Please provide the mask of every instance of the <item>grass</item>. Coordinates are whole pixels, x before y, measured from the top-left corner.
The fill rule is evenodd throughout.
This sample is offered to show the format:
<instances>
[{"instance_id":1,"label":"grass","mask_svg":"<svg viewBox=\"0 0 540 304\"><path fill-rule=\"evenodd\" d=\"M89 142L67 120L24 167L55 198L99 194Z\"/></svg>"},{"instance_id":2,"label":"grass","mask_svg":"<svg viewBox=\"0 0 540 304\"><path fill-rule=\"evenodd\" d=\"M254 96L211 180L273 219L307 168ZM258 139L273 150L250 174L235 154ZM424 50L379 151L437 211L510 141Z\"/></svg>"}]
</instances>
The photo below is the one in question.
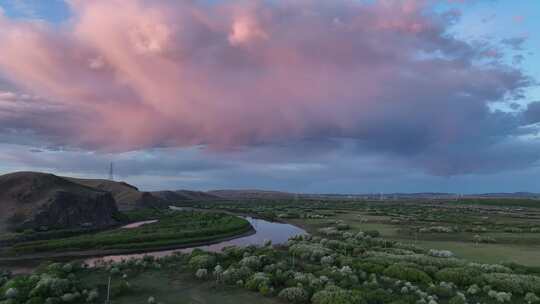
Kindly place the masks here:
<instances>
[{"instance_id":1,"label":"grass","mask_svg":"<svg viewBox=\"0 0 540 304\"><path fill-rule=\"evenodd\" d=\"M207 281L201 282L194 279L192 274L184 272L178 272L158 270L148 271L129 279L130 284L133 286L132 291L112 298L112 304L147 304L147 300L150 296L154 296L158 302L167 303L192 303L203 304L207 303L234 304L250 304L254 303L271 304L282 303L277 300L263 297L259 294L230 286L218 285L211 281ZM91 274L83 278L83 282L92 285L102 284L107 281L108 274L101 272L92 272Z\"/></svg>"},{"instance_id":2,"label":"grass","mask_svg":"<svg viewBox=\"0 0 540 304\"><path fill-rule=\"evenodd\" d=\"M135 250L156 248L177 245L182 245L212 241L244 233L252 229L248 221L235 216L217 213L154 211L143 211L130 217L131 219L144 220L149 218L160 219L156 223L145 225L132 229L116 229L92 234L88 234L71 237L18 243L12 246L8 252L12 255L16 255L49 252L57 252L95 250Z\"/></svg>"},{"instance_id":3,"label":"grass","mask_svg":"<svg viewBox=\"0 0 540 304\"><path fill-rule=\"evenodd\" d=\"M528 266L540 266L540 246L525 246L501 244L479 244L478 246L470 243L446 241L418 241L412 243L427 249L436 248L449 250L455 253L458 257L481 263L490 263L513 262Z\"/></svg>"},{"instance_id":4,"label":"grass","mask_svg":"<svg viewBox=\"0 0 540 304\"><path fill-rule=\"evenodd\" d=\"M471 232L447 233L420 233L412 234L402 231L411 228L404 224L392 224L390 216L370 215L361 211L354 211L346 213L338 213L331 217L324 219L298 219L290 221L301 226L312 232L333 222L340 220L350 225L352 231L378 230L383 237L403 242L415 244L427 249L443 249L452 251L459 257L478 262L487 263L513 262L529 266L540 266L540 233L517 233L495 232L485 233L481 235L495 238L498 243L494 244L481 244L477 245L472 241L475 233ZM503 226L515 223L515 219L497 215L496 219ZM363 218L368 222L362 222Z\"/></svg>"}]
</instances>

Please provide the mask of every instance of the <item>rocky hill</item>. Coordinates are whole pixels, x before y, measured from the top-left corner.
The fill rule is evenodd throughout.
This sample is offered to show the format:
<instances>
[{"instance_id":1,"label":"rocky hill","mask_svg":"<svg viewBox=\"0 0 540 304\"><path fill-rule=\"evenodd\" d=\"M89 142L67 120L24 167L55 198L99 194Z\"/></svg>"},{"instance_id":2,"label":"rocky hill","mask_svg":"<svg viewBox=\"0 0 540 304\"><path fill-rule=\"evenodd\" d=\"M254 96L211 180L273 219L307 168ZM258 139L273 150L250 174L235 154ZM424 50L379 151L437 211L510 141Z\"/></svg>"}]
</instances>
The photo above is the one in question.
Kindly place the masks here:
<instances>
[{"instance_id":1,"label":"rocky hill","mask_svg":"<svg viewBox=\"0 0 540 304\"><path fill-rule=\"evenodd\" d=\"M31 172L18 172L0 176L0 231L31 229L47 229L84 227L103 228L117 224L116 218L119 213L113 197L109 192L103 191L72 182L67 179L50 174Z\"/></svg>"},{"instance_id":2,"label":"rocky hill","mask_svg":"<svg viewBox=\"0 0 540 304\"><path fill-rule=\"evenodd\" d=\"M118 207L122 211L124 211L147 207L162 208L168 207L168 202L150 192L141 192L138 188L127 183L100 179L89 179L65 178L71 181L85 186L109 192L113 195Z\"/></svg>"}]
</instances>

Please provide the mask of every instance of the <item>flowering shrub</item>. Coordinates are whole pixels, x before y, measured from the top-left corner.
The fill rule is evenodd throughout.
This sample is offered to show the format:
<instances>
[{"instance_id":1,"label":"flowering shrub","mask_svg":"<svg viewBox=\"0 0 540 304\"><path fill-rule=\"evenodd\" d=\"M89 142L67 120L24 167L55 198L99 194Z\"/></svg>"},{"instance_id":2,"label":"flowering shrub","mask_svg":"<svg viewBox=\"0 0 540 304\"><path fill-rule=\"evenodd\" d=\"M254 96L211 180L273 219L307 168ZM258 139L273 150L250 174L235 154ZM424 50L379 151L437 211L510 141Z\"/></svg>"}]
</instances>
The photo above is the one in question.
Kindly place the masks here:
<instances>
[{"instance_id":1,"label":"flowering shrub","mask_svg":"<svg viewBox=\"0 0 540 304\"><path fill-rule=\"evenodd\" d=\"M475 235L473 238L473 240L477 243L486 243L488 244L495 243L497 242L495 238L489 236L485 236Z\"/></svg>"},{"instance_id":2,"label":"flowering shrub","mask_svg":"<svg viewBox=\"0 0 540 304\"><path fill-rule=\"evenodd\" d=\"M530 292L526 294L524 298L524 301L528 304L540 303L540 298L533 293L531 293Z\"/></svg>"},{"instance_id":3,"label":"flowering shrub","mask_svg":"<svg viewBox=\"0 0 540 304\"><path fill-rule=\"evenodd\" d=\"M361 296L353 292L340 288L336 286L329 286L323 290L316 292L313 296L311 300L313 304L350 304L365 303Z\"/></svg>"},{"instance_id":4,"label":"flowering shrub","mask_svg":"<svg viewBox=\"0 0 540 304\"><path fill-rule=\"evenodd\" d=\"M442 250L430 249L428 253L429 255L434 257L449 258L454 256L454 254L450 251L446 250Z\"/></svg>"},{"instance_id":5,"label":"flowering shrub","mask_svg":"<svg viewBox=\"0 0 540 304\"><path fill-rule=\"evenodd\" d=\"M477 281L477 277L481 275L482 271L478 269L470 267L459 267L457 268L445 268L439 271L435 275L436 279L440 281L445 281L454 283L460 286L465 286L470 285Z\"/></svg>"},{"instance_id":6,"label":"flowering shrub","mask_svg":"<svg viewBox=\"0 0 540 304\"><path fill-rule=\"evenodd\" d=\"M479 285L474 284L472 285L467 289L467 293L471 295L475 295L479 293L482 290L477 286Z\"/></svg>"},{"instance_id":7,"label":"flowering shrub","mask_svg":"<svg viewBox=\"0 0 540 304\"><path fill-rule=\"evenodd\" d=\"M335 262L335 260L333 256L323 256L320 261L323 266L332 266Z\"/></svg>"},{"instance_id":8,"label":"flowering shrub","mask_svg":"<svg viewBox=\"0 0 540 304\"><path fill-rule=\"evenodd\" d=\"M216 260L215 256L206 254L199 254L201 255L196 255L192 257L189 261L189 265L191 268L196 270L202 268L210 269L214 267L216 264Z\"/></svg>"},{"instance_id":9,"label":"flowering shrub","mask_svg":"<svg viewBox=\"0 0 540 304\"><path fill-rule=\"evenodd\" d=\"M0 287L6 283L11 277L11 273L8 271L4 271L0 270Z\"/></svg>"},{"instance_id":10,"label":"flowering shrub","mask_svg":"<svg viewBox=\"0 0 540 304\"><path fill-rule=\"evenodd\" d=\"M432 285L428 288L428 292L442 298L449 298L453 296L455 292L454 293L454 288L453 284L445 282L441 282L437 285Z\"/></svg>"},{"instance_id":11,"label":"flowering shrub","mask_svg":"<svg viewBox=\"0 0 540 304\"><path fill-rule=\"evenodd\" d=\"M496 264L483 264L473 263L469 263L468 262L467 267L479 269L481 271L485 273L511 273L513 272L511 268L502 265Z\"/></svg>"},{"instance_id":12,"label":"flowering shrub","mask_svg":"<svg viewBox=\"0 0 540 304\"><path fill-rule=\"evenodd\" d=\"M207 278L208 276L208 270L204 268L199 268L201 269L198 269L196 273L195 274L195 275L197 278L202 280Z\"/></svg>"},{"instance_id":13,"label":"flowering shrub","mask_svg":"<svg viewBox=\"0 0 540 304\"><path fill-rule=\"evenodd\" d=\"M334 237L339 236L342 234L336 229L338 228L332 227L325 227L327 228L322 228L318 229L318 231L319 233L329 237Z\"/></svg>"},{"instance_id":14,"label":"flowering shrub","mask_svg":"<svg viewBox=\"0 0 540 304\"><path fill-rule=\"evenodd\" d=\"M421 233L452 233L456 231L451 227L441 226L434 226L432 227L424 227L419 229L418 231Z\"/></svg>"},{"instance_id":15,"label":"flowering shrub","mask_svg":"<svg viewBox=\"0 0 540 304\"><path fill-rule=\"evenodd\" d=\"M512 293L501 292L497 292L493 290L490 290L488 294L489 297L494 299L498 302L501 303L510 302L512 297Z\"/></svg>"},{"instance_id":16,"label":"flowering shrub","mask_svg":"<svg viewBox=\"0 0 540 304\"><path fill-rule=\"evenodd\" d=\"M377 230L370 230L368 231L364 231L364 233L365 235L370 237L372 238L376 238L380 236L381 235L379 231Z\"/></svg>"},{"instance_id":17,"label":"flowering shrub","mask_svg":"<svg viewBox=\"0 0 540 304\"><path fill-rule=\"evenodd\" d=\"M502 290L518 294L524 294L528 292L536 293L540 292L540 277L529 275L522 275L502 273L489 273L481 276L482 280L487 284L491 285L494 289L498 290Z\"/></svg>"},{"instance_id":18,"label":"flowering shrub","mask_svg":"<svg viewBox=\"0 0 540 304\"><path fill-rule=\"evenodd\" d=\"M404 280L424 284L428 284L432 281L431 277L424 272L420 270L413 268L407 267L397 264L387 268L383 273L384 275L402 280Z\"/></svg>"},{"instance_id":19,"label":"flowering shrub","mask_svg":"<svg viewBox=\"0 0 540 304\"><path fill-rule=\"evenodd\" d=\"M253 273L249 268L245 267L236 268L232 266L231 266L221 274L221 281L222 281L227 284L233 285L240 280L244 280L248 278Z\"/></svg>"},{"instance_id":20,"label":"flowering shrub","mask_svg":"<svg viewBox=\"0 0 540 304\"><path fill-rule=\"evenodd\" d=\"M271 284L270 279L265 273L259 272L254 274L246 281L245 286L249 289L255 291L261 290L264 287L270 287Z\"/></svg>"},{"instance_id":21,"label":"flowering shrub","mask_svg":"<svg viewBox=\"0 0 540 304\"><path fill-rule=\"evenodd\" d=\"M345 223L339 223L339 225L338 223L336 227L337 229L338 230L349 230L350 228L351 227L347 224Z\"/></svg>"},{"instance_id":22,"label":"flowering shrub","mask_svg":"<svg viewBox=\"0 0 540 304\"><path fill-rule=\"evenodd\" d=\"M303 288L297 287L290 287L282 290L279 294L279 298L283 299L289 302L296 304L306 303L309 299L309 295Z\"/></svg>"},{"instance_id":23,"label":"flowering shrub","mask_svg":"<svg viewBox=\"0 0 540 304\"><path fill-rule=\"evenodd\" d=\"M238 263L242 266L248 267L249 268L253 270L257 270L260 269L262 264L260 258L257 256L249 256L245 257Z\"/></svg>"},{"instance_id":24,"label":"flowering shrub","mask_svg":"<svg viewBox=\"0 0 540 304\"><path fill-rule=\"evenodd\" d=\"M290 253L303 259L310 259L314 261L319 261L322 257L332 252L329 249L318 243L308 243L302 242L304 243L293 244L289 249Z\"/></svg>"}]
</instances>

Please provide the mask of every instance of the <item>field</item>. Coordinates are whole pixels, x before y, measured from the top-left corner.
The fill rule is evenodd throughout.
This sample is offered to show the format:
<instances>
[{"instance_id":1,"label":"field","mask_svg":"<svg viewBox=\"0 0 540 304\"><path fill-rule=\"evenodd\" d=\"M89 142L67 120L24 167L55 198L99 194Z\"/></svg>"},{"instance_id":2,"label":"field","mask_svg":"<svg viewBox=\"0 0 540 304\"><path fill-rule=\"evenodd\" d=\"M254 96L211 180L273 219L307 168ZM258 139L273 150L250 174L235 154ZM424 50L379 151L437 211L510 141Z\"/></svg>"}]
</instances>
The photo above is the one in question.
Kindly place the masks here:
<instances>
[{"instance_id":1,"label":"field","mask_svg":"<svg viewBox=\"0 0 540 304\"><path fill-rule=\"evenodd\" d=\"M285 244L272 244L268 242L263 246L229 247L218 253L196 250L160 258L145 256L141 259L101 262L91 269L77 261L64 264L44 264L31 275L12 276L8 273L0 274L0 304L73 303L104 303L107 297L108 281L111 277L110 293L111 304L221 303L362 304L443 304L492 303L540 304L540 263L537 252L540 241L539 209L516 205L515 201L504 207L498 201L493 207L485 202L472 204L449 202L283 201L211 202L189 204L192 207L214 211L171 214L160 218L161 228L173 224L199 230L200 226L193 225L193 219L217 216L216 222L226 216L220 210L258 216L295 224L308 230L311 235L293 237ZM148 220L154 215L144 212L130 215L133 220ZM136 229L156 230L151 224Z\"/></svg>"},{"instance_id":2,"label":"field","mask_svg":"<svg viewBox=\"0 0 540 304\"><path fill-rule=\"evenodd\" d=\"M234 304L244 304L260 303L264 304L279 303L276 299L260 297L257 293L244 290L241 288L232 288L218 284L212 281L201 281L194 279L193 275L188 271L150 270L135 276L129 280L132 287L129 292L119 292L115 290L114 304L147 304L148 298L154 297L159 301L165 303L211 303ZM83 274L82 279L87 285L101 286L105 294L105 283L108 279L109 273L105 271ZM116 283L112 282L116 289L120 289Z\"/></svg>"},{"instance_id":3,"label":"field","mask_svg":"<svg viewBox=\"0 0 540 304\"><path fill-rule=\"evenodd\" d=\"M311 232L339 221L349 225L352 231L377 230L385 238L415 245L428 249L441 249L450 250L458 256L475 261L488 263L513 262L531 266L540 266L540 201L528 200L496 200L492 201L483 199L445 202L405 202L327 201L323 202L317 201L268 201L264 203L258 202L256 204L244 203L229 204L209 203L198 205L202 208L216 208L238 212L251 213L270 218L288 221L302 227Z\"/></svg>"},{"instance_id":4,"label":"field","mask_svg":"<svg viewBox=\"0 0 540 304\"><path fill-rule=\"evenodd\" d=\"M3 251L5 256L15 256L39 253L56 252L75 252L93 250L91 251L132 250L139 250L208 242L221 239L248 232L252 229L247 221L239 217L223 214L186 211L187 212L148 210L127 213L131 222L142 221L153 219L157 222L130 229L124 229L120 228L102 232L85 234L71 237L48 239L17 243Z\"/></svg>"}]
</instances>

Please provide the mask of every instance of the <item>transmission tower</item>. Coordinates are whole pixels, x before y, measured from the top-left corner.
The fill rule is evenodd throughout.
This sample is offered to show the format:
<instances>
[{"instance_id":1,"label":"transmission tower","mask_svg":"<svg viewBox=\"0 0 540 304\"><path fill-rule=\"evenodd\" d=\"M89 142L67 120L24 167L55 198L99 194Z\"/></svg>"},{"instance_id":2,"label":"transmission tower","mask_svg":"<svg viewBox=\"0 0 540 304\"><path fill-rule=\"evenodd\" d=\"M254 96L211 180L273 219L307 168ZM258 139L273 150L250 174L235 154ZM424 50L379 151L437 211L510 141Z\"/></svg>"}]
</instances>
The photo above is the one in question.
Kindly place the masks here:
<instances>
[{"instance_id":1,"label":"transmission tower","mask_svg":"<svg viewBox=\"0 0 540 304\"><path fill-rule=\"evenodd\" d=\"M114 179L114 166L113 162L111 162L109 168L109 180L113 181Z\"/></svg>"}]
</instances>

